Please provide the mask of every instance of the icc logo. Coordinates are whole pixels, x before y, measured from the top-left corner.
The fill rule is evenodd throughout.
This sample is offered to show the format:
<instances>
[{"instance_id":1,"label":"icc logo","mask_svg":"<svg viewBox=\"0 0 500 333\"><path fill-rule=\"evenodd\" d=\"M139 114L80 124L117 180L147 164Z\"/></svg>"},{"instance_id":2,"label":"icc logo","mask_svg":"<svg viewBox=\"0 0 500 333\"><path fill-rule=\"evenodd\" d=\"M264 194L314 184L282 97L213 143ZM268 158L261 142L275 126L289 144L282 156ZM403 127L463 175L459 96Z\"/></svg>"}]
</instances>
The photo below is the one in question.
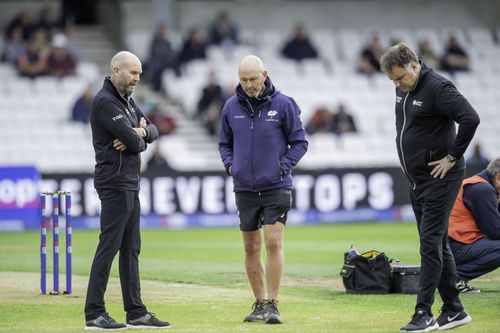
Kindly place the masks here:
<instances>
[{"instance_id":1,"label":"icc logo","mask_svg":"<svg viewBox=\"0 0 500 333\"><path fill-rule=\"evenodd\" d=\"M418 106L422 106L422 101L413 100L413 105Z\"/></svg>"}]
</instances>

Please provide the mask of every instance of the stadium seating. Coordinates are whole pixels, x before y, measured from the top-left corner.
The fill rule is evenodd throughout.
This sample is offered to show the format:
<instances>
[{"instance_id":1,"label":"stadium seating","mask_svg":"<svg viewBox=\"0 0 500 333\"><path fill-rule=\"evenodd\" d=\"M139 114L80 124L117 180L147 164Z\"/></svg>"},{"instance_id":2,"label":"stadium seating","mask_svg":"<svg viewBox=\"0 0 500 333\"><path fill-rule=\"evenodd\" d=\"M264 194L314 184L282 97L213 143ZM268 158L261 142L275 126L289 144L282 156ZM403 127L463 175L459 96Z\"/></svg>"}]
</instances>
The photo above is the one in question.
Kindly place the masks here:
<instances>
[{"instance_id":1,"label":"stadium seating","mask_svg":"<svg viewBox=\"0 0 500 333\"><path fill-rule=\"evenodd\" d=\"M178 102L181 108L178 114L179 126L177 133L161 139L158 144L172 167L182 170L220 170L221 166L218 154L216 138L209 137L199 124L190 120L196 112L196 105L208 72L214 70L223 87L234 87L237 83L237 65L242 56L251 53L261 55L273 81L282 92L293 97L302 109L302 119L305 124L318 106L334 107L339 103L344 103L359 127L359 133L339 137L332 134L318 134L311 136L309 152L300 163L301 168L314 168L372 166L398 166L394 142L394 85L382 74L366 77L354 71L357 54L372 32L351 30L329 31L319 30L309 32L322 55L320 60L309 60L300 64L281 58L279 52L283 41L277 31L256 32L242 31L246 44L230 50L213 47L208 48L208 59L189 62L179 78L171 71L164 72L165 90L172 100ZM71 106L89 82L103 79L96 65L84 62L78 66L78 76L60 80L48 77L31 80L18 77L14 68L4 64L0 65L0 97L2 101L0 138L3 143L0 164L36 164L43 172L92 172L94 164L89 127L69 122ZM472 60L472 70L467 73L458 73L453 77L446 73L477 110L482 120L474 141L481 142L484 152L491 156L500 156L500 149L496 137L500 131L500 118L497 110L500 100L497 90L500 85L499 65L500 48L490 32L482 27L466 31L450 28L439 31L424 29L412 31L401 29L380 32L384 43L393 38L406 41L414 47L421 37L429 38L437 50L441 51L448 34L453 31L464 44ZM128 42L142 48L134 51L145 56L147 52L146 33L139 31L128 36ZM151 153L147 151L143 158L145 162ZM173 33L179 43L181 35Z\"/></svg>"}]
</instances>

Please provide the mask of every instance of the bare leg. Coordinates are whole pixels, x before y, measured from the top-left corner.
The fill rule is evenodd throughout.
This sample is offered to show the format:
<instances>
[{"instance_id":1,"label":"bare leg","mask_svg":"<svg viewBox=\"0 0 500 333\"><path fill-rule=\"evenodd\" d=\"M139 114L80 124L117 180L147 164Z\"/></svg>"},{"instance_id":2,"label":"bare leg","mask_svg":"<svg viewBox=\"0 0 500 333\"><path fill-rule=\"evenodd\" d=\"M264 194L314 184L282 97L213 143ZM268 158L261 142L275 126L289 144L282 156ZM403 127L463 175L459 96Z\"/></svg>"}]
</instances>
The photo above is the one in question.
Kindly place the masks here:
<instances>
[{"instance_id":1,"label":"bare leg","mask_svg":"<svg viewBox=\"0 0 500 333\"><path fill-rule=\"evenodd\" d=\"M264 235L267 254L266 272L268 296L269 300L277 300L281 281L284 262L283 249L282 245L283 241L284 224L277 222L272 225L264 225Z\"/></svg>"},{"instance_id":2,"label":"bare leg","mask_svg":"<svg viewBox=\"0 0 500 333\"><path fill-rule=\"evenodd\" d=\"M245 264L247 275L255 297L256 299L261 301L265 299L264 269L261 254L262 238L260 230L247 232L243 230L242 234L244 243L245 255Z\"/></svg>"}]
</instances>

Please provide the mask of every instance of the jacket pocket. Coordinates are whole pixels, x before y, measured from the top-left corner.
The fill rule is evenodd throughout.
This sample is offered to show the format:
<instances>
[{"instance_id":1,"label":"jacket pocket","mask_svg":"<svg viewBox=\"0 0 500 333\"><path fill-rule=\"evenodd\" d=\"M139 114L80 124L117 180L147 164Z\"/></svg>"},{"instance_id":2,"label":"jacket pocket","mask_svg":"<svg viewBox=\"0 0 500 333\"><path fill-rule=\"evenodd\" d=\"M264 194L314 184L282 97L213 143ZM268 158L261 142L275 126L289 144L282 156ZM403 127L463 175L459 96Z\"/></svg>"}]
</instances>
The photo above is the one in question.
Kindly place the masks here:
<instances>
[{"instance_id":1,"label":"jacket pocket","mask_svg":"<svg viewBox=\"0 0 500 333\"><path fill-rule=\"evenodd\" d=\"M233 181L235 186L244 187L251 187L252 185L250 179L251 175L251 171L248 164L243 161L243 165L233 160L233 162L231 170L231 176L233 177Z\"/></svg>"}]
</instances>

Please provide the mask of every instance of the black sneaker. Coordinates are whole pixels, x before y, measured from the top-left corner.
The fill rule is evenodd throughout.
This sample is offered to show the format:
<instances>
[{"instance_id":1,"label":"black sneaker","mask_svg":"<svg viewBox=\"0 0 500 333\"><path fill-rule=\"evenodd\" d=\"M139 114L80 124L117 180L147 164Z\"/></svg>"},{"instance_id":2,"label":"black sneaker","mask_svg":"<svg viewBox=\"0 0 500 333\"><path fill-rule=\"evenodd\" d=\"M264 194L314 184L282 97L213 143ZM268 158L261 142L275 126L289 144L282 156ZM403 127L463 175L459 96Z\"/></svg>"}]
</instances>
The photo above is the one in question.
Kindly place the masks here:
<instances>
[{"instance_id":1,"label":"black sneaker","mask_svg":"<svg viewBox=\"0 0 500 333\"><path fill-rule=\"evenodd\" d=\"M108 313L104 313L106 314L101 315L95 319L86 322L85 330L124 330L128 327L124 324L123 324L116 322Z\"/></svg>"},{"instance_id":2,"label":"black sneaker","mask_svg":"<svg viewBox=\"0 0 500 333\"><path fill-rule=\"evenodd\" d=\"M279 311L277 307L278 301L276 300L268 300L266 306L267 304L267 310L264 317L265 317L265 323L270 324L282 324L282 322Z\"/></svg>"},{"instance_id":3,"label":"black sneaker","mask_svg":"<svg viewBox=\"0 0 500 333\"><path fill-rule=\"evenodd\" d=\"M471 317L468 314L464 308L462 311L455 311L443 309L440 315L437 320L439 326L439 330L445 330L454 328L468 323L472 321Z\"/></svg>"},{"instance_id":4,"label":"black sneaker","mask_svg":"<svg viewBox=\"0 0 500 333\"><path fill-rule=\"evenodd\" d=\"M133 329L145 329L149 328L154 329L166 329L170 328L170 324L168 322L162 321L157 318L152 313L148 313L143 316L139 318L131 320L127 320L127 327Z\"/></svg>"},{"instance_id":5,"label":"black sneaker","mask_svg":"<svg viewBox=\"0 0 500 333\"><path fill-rule=\"evenodd\" d=\"M458 289L460 293L480 293L480 289L470 286L469 282L464 280L459 280L456 284L456 288Z\"/></svg>"},{"instance_id":6,"label":"black sneaker","mask_svg":"<svg viewBox=\"0 0 500 333\"><path fill-rule=\"evenodd\" d=\"M264 320L264 315L266 311L266 303L263 301L256 300L253 305L252 308L253 309L252 313L248 315L244 318L243 322L255 322L260 320Z\"/></svg>"},{"instance_id":7,"label":"black sneaker","mask_svg":"<svg viewBox=\"0 0 500 333\"><path fill-rule=\"evenodd\" d=\"M400 332L427 332L437 330L439 326L433 316L428 314L422 310L417 310L417 312L412 316L412 320L405 326L400 329Z\"/></svg>"}]
</instances>

